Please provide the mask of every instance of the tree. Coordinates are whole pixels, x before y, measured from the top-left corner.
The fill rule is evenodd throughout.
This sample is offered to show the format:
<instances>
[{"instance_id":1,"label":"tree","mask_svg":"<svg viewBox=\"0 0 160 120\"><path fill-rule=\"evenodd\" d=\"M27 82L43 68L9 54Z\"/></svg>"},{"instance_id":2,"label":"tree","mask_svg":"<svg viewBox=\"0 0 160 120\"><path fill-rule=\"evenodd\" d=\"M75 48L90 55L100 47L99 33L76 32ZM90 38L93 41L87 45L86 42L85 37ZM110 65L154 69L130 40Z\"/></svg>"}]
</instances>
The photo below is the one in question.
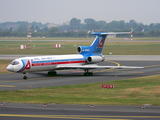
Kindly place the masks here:
<instances>
[{"instance_id":1,"label":"tree","mask_svg":"<svg viewBox=\"0 0 160 120\"><path fill-rule=\"evenodd\" d=\"M155 34L156 37L160 37L160 30L157 30Z\"/></svg>"},{"instance_id":2,"label":"tree","mask_svg":"<svg viewBox=\"0 0 160 120\"><path fill-rule=\"evenodd\" d=\"M70 21L70 28L73 29L79 29L80 28L81 20L76 18L72 18Z\"/></svg>"},{"instance_id":3,"label":"tree","mask_svg":"<svg viewBox=\"0 0 160 120\"><path fill-rule=\"evenodd\" d=\"M100 30L105 23L104 21L99 21L97 23L94 19L88 18L89 19L85 19L84 22L86 23L85 28L87 30Z\"/></svg>"},{"instance_id":4,"label":"tree","mask_svg":"<svg viewBox=\"0 0 160 120\"><path fill-rule=\"evenodd\" d=\"M108 24L104 21L97 21L96 23L99 27L100 30L105 30L105 29L107 25Z\"/></svg>"},{"instance_id":5,"label":"tree","mask_svg":"<svg viewBox=\"0 0 160 120\"><path fill-rule=\"evenodd\" d=\"M58 32L58 28L57 27L54 27L50 28L49 32L49 36L53 36Z\"/></svg>"},{"instance_id":6,"label":"tree","mask_svg":"<svg viewBox=\"0 0 160 120\"><path fill-rule=\"evenodd\" d=\"M155 35L155 31L151 31L147 34L149 34L149 37L154 37Z\"/></svg>"},{"instance_id":7,"label":"tree","mask_svg":"<svg viewBox=\"0 0 160 120\"><path fill-rule=\"evenodd\" d=\"M120 20L119 22L118 20L118 28L121 30L125 29L125 21L124 20Z\"/></svg>"},{"instance_id":8,"label":"tree","mask_svg":"<svg viewBox=\"0 0 160 120\"><path fill-rule=\"evenodd\" d=\"M136 25L138 23L134 20L131 20L129 21L130 25Z\"/></svg>"},{"instance_id":9,"label":"tree","mask_svg":"<svg viewBox=\"0 0 160 120\"><path fill-rule=\"evenodd\" d=\"M27 32L27 24L25 22L24 24L20 24L17 30L19 32Z\"/></svg>"},{"instance_id":10,"label":"tree","mask_svg":"<svg viewBox=\"0 0 160 120\"><path fill-rule=\"evenodd\" d=\"M80 37L84 37L88 35L87 34L85 31L80 31L78 36Z\"/></svg>"},{"instance_id":11,"label":"tree","mask_svg":"<svg viewBox=\"0 0 160 120\"><path fill-rule=\"evenodd\" d=\"M87 24L92 24L96 22L95 20L91 18L88 18L83 21Z\"/></svg>"}]
</instances>

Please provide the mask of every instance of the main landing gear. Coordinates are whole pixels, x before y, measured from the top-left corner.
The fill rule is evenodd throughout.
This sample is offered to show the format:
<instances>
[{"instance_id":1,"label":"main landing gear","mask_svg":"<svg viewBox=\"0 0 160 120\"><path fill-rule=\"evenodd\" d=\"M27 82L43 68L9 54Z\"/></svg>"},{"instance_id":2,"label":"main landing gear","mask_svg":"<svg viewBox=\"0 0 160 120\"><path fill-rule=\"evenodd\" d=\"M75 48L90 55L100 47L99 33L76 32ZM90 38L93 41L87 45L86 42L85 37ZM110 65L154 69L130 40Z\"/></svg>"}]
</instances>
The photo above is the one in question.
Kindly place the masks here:
<instances>
[{"instance_id":1,"label":"main landing gear","mask_svg":"<svg viewBox=\"0 0 160 120\"><path fill-rule=\"evenodd\" d=\"M93 74L91 71L90 73L88 69L85 69L87 70L83 70L85 71L84 76L92 76Z\"/></svg>"},{"instance_id":2,"label":"main landing gear","mask_svg":"<svg viewBox=\"0 0 160 120\"><path fill-rule=\"evenodd\" d=\"M53 76L57 75L57 72L55 71L49 71L48 74L49 76Z\"/></svg>"},{"instance_id":3,"label":"main landing gear","mask_svg":"<svg viewBox=\"0 0 160 120\"><path fill-rule=\"evenodd\" d=\"M92 76L93 74L91 71L90 73L88 69L83 70L85 71L84 76ZM48 74L50 76L56 76L57 74L57 72L55 71L49 71ZM28 78L25 72L22 74L24 75L23 78L24 80L28 79Z\"/></svg>"}]
</instances>

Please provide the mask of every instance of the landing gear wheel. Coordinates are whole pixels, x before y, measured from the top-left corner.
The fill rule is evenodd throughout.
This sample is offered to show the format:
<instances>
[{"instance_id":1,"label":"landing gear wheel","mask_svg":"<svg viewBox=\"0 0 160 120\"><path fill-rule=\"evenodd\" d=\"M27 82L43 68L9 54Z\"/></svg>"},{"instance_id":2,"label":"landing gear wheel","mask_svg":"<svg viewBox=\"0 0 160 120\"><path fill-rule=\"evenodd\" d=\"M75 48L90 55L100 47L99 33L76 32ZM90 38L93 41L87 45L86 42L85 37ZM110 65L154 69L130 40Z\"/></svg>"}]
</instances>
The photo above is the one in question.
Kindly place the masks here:
<instances>
[{"instance_id":1,"label":"landing gear wheel","mask_svg":"<svg viewBox=\"0 0 160 120\"><path fill-rule=\"evenodd\" d=\"M87 76L87 73L84 73L84 76Z\"/></svg>"},{"instance_id":2,"label":"landing gear wheel","mask_svg":"<svg viewBox=\"0 0 160 120\"><path fill-rule=\"evenodd\" d=\"M94 74L91 72L86 72L85 71L84 76L92 76Z\"/></svg>"},{"instance_id":3,"label":"landing gear wheel","mask_svg":"<svg viewBox=\"0 0 160 120\"><path fill-rule=\"evenodd\" d=\"M23 79L27 79L28 77L27 76L23 76Z\"/></svg>"},{"instance_id":4,"label":"landing gear wheel","mask_svg":"<svg viewBox=\"0 0 160 120\"><path fill-rule=\"evenodd\" d=\"M91 76L94 74L91 72L89 72L88 75Z\"/></svg>"},{"instance_id":5,"label":"landing gear wheel","mask_svg":"<svg viewBox=\"0 0 160 120\"><path fill-rule=\"evenodd\" d=\"M23 79L25 79L25 81L28 77L27 78L26 73L23 73L24 77L23 75Z\"/></svg>"},{"instance_id":6,"label":"landing gear wheel","mask_svg":"<svg viewBox=\"0 0 160 120\"><path fill-rule=\"evenodd\" d=\"M53 76L57 75L57 72L55 71L49 71L48 74L49 76Z\"/></svg>"}]
</instances>

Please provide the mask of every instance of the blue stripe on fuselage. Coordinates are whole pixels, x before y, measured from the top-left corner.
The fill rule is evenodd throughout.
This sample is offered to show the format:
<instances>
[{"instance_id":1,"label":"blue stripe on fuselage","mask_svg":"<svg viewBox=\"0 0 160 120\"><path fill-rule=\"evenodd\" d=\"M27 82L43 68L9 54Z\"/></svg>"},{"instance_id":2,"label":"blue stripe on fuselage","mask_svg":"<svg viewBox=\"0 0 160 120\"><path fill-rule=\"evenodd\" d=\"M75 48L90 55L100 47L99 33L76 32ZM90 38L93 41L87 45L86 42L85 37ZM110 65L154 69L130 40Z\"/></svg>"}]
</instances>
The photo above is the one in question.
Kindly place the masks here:
<instances>
[{"instance_id":1,"label":"blue stripe on fuselage","mask_svg":"<svg viewBox=\"0 0 160 120\"><path fill-rule=\"evenodd\" d=\"M50 60L36 61L31 61L32 64L39 63L43 63L56 62L62 62L73 61L77 61L86 60L83 58L81 59L60 59Z\"/></svg>"}]
</instances>

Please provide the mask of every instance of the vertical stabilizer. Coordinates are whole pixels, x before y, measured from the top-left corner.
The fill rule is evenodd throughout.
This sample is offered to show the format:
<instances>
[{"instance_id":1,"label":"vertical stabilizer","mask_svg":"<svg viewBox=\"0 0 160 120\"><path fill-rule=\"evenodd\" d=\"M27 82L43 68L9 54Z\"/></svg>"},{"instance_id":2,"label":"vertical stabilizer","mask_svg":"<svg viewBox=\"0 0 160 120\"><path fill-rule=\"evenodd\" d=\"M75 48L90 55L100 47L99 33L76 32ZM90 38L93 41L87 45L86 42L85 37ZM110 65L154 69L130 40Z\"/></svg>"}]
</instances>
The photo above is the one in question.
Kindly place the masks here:
<instances>
[{"instance_id":1,"label":"vertical stabilizer","mask_svg":"<svg viewBox=\"0 0 160 120\"><path fill-rule=\"evenodd\" d=\"M105 40L107 35L105 34L106 35L101 35L101 33L93 33L93 35L97 35L95 39L91 45L90 48L91 46L90 50L92 53L97 54L101 54L104 44Z\"/></svg>"},{"instance_id":2,"label":"vertical stabilizer","mask_svg":"<svg viewBox=\"0 0 160 120\"><path fill-rule=\"evenodd\" d=\"M105 40L105 39L107 35L108 34L102 35L100 34L102 33L93 33L93 35L97 35L95 39L91 45L89 46L78 46L77 51L78 53L83 54L97 54L101 55L101 54Z\"/></svg>"}]
</instances>

